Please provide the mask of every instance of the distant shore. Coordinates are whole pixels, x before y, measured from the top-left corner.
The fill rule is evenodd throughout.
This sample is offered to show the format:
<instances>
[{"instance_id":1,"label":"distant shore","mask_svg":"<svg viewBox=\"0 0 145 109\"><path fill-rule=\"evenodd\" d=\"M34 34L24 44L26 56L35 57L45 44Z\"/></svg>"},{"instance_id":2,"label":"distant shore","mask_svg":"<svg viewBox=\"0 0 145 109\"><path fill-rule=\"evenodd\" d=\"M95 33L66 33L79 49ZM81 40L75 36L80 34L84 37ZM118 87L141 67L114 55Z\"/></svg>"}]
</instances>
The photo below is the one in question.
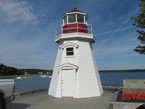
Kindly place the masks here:
<instances>
[{"instance_id":1,"label":"distant shore","mask_svg":"<svg viewBox=\"0 0 145 109\"><path fill-rule=\"evenodd\" d=\"M8 75L4 76L0 76L0 79L6 79L19 77L26 77L28 76L20 75Z\"/></svg>"},{"instance_id":2,"label":"distant shore","mask_svg":"<svg viewBox=\"0 0 145 109\"><path fill-rule=\"evenodd\" d=\"M111 73L115 72L113 73L118 72L123 72L121 73L128 72L143 72L141 73L145 72L145 69L131 69L127 70L99 70L100 73L108 73L113 72Z\"/></svg>"},{"instance_id":3,"label":"distant shore","mask_svg":"<svg viewBox=\"0 0 145 109\"><path fill-rule=\"evenodd\" d=\"M145 73L145 69L133 69L129 70L99 70L99 73L117 73L115 72L120 73L125 73L127 72L130 73L128 72L133 73L137 73L137 72L141 73ZM25 77L25 75L7 75L3 76L0 76L0 79L5 79L12 78L21 77ZM39 75L37 74L29 74L26 76L35 75Z\"/></svg>"}]
</instances>

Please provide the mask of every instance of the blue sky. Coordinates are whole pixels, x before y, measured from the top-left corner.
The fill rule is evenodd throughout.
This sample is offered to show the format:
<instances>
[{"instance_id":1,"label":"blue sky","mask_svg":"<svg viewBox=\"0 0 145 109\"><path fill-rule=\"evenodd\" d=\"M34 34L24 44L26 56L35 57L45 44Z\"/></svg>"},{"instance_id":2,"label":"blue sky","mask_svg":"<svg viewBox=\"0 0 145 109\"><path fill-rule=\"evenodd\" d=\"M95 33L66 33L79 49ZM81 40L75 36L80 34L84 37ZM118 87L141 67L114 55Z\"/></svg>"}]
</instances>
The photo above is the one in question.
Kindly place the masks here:
<instances>
[{"instance_id":1,"label":"blue sky","mask_svg":"<svg viewBox=\"0 0 145 109\"><path fill-rule=\"evenodd\" d=\"M135 0L1 0L0 3L0 63L18 68L28 68L49 69L53 69L57 52L58 44L56 44L54 40L57 27L62 23L62 17L64 13L73 10L73 7L77 6L79 10L88 13L88 23L93 25L95 31L96 43L93 44L93 48L95 56L98 69L100 70L127 69L145 69L145 55L141 55L133 51L133 48L140 44L140 41L136 39L139 36L136 32L137 28L132 25L132 21L129 20L130 16L134 16L139 14L139 1Z\"/></svg>"}]
</instances>

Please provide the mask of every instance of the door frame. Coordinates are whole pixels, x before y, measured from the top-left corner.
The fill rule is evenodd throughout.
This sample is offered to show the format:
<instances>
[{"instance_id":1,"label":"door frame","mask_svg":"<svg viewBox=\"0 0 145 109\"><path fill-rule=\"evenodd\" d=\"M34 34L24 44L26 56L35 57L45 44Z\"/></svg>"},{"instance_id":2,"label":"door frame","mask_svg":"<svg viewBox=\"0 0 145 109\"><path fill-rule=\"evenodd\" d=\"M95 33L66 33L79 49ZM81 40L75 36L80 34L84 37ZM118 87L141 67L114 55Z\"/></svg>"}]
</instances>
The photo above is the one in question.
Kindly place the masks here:
<instances>
[{"instance_id":1,"label":"door frame","mask_svg":"<svg viewBox=\"0 0 145 109\"><path fill-rule=\"evenodd\" d=\"M75 92L75 70L73 69L61 69L61 96L64 97L73 97ZM62 85L63 79L63 70L71 70L73 72L70 72L74 74L73 75L72 80L73 78L72 85L72 90L73 88L72 94L73 92L72 96L63 96L63 83ZM69 72L68 71L68 73L69 73ZM64 90L65 90L65 89L64 88Z\"/></svg>"},{"instance_id":2,"label":"door frame","mask_svg":"<svg viewBox=\"0 0 145 109\"><path fill-rule=\"evenodd\" d=\"M62 70L73 70L74 74L74 78L73 76L74 80L73 91L73 96L71 97L75 97L76 93L76 86L77 74L76 74L78 70L78 66L70 63L65 63L59 66L58 67L59 73L60 77L59 75L60 79L60 93L61 97L63 97L62 94ZM65 96L64 95L64 97L65 97Z\"/></svg>"}]
</instances>

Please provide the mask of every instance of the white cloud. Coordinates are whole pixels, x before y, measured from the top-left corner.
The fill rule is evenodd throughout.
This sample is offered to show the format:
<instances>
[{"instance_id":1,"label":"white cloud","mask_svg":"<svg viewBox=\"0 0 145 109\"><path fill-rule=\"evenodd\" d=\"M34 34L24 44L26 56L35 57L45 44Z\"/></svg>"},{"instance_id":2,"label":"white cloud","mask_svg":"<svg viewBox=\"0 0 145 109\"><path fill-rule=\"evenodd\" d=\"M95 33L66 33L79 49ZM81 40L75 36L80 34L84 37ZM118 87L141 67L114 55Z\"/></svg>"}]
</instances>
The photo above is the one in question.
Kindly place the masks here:
<instances>
[{"instance_id":1,"label":"white cloud","mask_svg":"<svg viewBox=\"0 0 145 109\"><path fill-rule=\"evenodd\" d=\"M130 26L119 28L118 28L114 30L110 31L97 34L95 36L102 35L111 34L109 33L114 33L114 34L121 31L127 30L133 27L131 26L133 25L128 25Z\"/></svg>"},{"instance_id":2,"label":"white cloud","mask_svg":"<svg viewBox=\"0 0 145 109\"><path fill-rule=\"evenodd\" d=\"M54 27L53 24L52 24L43 29L41 28L38 32L38 28L34 28L31 30L36 29L35 31L31 31L30 33L24 32L22 31L26 31L25 29L18 25L18 27L14 25L6 26L5 28L1 28L0 30L0 63L2 63L9 66L13 66L19 68L37 68L52 69L54 64L57 52L57 45L54 45L55 43L51 36L55 36L53 35L51 35L53 31L52 31ZM24 25L26 29L27 28L31 25ZM30 26L33 27L35 27L35 25ZM50 28L49 31L47 28ZM1 24L0 26L1 27ZM29 28L30 30L30 27ZM51 37L48 37L49 36Z\"/></svg>"},{"instance_id":3,"label":"white cloud","mask_svg":"<svg viewBox=\"0 0 145 109\"><path fill-rule=\"evenodd\" d=\"M108 43L107 44L108 40L104 40L97 43L94 47L94 51L96 55L101 57L108 56L106 57L113 56L122 56L126 55L130 56L129 54L134 52L133 50L136 46L134 45L138 43L137 42L136 37L135 39L136 33L134 32L128 35L125 35L125 36L118 39L118 41L114 41L113 43Z\"/></svg>"},{"instance_id":4,"label":"white cloud","mask_svg":"<svg viewBox=\"0 0 145 109\"><path fill-rule=\"evenodd\" d=\"M50 52L53 50L45 49L47 50L42 50L44 46L49 47L45 45L46 43L46 41L38 38L34 39L36 40L32 39L26 40L15 42L7 41L9 42L0 41L0 62L1 62L7 65L14 65L15 67L26 68L36 68L34 67L41 68L52 68L54 63L55 57L53 53Z\"/></svg>"},{"instance_id":5,"label":"white cloud","mask_svg":"<svg viewBox=\"0 0 145 109\"><path fill-rule=\"evenodd\" d=\"M105 37L105 39L101 40L97 44L95 48L95 52L97 56L99 55L101 57L108 56L106 57L111 56L122 56L127 55L125 56L130 56L130 54L134 52L133 50L136 46L138 43L137 38L136 40L137 35L135 31L134 32L133 27L131 23L130 24L128 23L129 21L130 16L135 15L136 15L139 10L139 8L137 8L132 11L127 14L129 15L125 15L119 18L118 17L116 21L113 21L112 17L107 21L109 22L106 22L107 27L108 27L110 23L110 29L112 25L113 27L113 24L120 24L116 29L107 31L100 33L96 34L96 37L99 37L101 34L101 37ZM116 37L118 37L114 35L120 35L116 41L115 38ZM129 33L131 29L133 30L131 31L133 32ZM132 55L134 55L133 53ZM119 34L116 34L117 33Z\"/></svg>"},{"instance_id":6,"label":"white cloud","mask_svg":"<svg viewBox=\"0 0 145 109\"><path fill-rule=\"evenodd\" d=\"M131 10L131 8L128 14L124 14L123 16L115 16L112 11L112 13L109 13L108 17L107 15L107 20L103 21L103 23L101 22L100 26L101 24L100 28L96 28L98 29L98 32L101 31L100 33L96 34L96 36L102 35L106 35L108 34L110 39L113 38L116 33L126 30L131 29L133 26L130 20L131 15L132 16L134 16L139 12L139 8L138 7L134 8ZM120 11L121 10L116 11L119 13ZM101 18L100 20L98 20L100 23Z\"/></svg>"},{"instance_id":7,"label":"white cloud","mask_svg":"<svg viewBox=\"0 0 145 109\"><path fill-rule=\"evenodd\" d=\"M0 19L2 19L2 21L11 23L19 21L21 21L25 23L31 23L35 24L38 23L37 18L35 14L33 12L32 6L30 5L26 2L22 1L23 2L15 1L0 1L0 15L1 13Z\"/></svg>"}]
</instances>

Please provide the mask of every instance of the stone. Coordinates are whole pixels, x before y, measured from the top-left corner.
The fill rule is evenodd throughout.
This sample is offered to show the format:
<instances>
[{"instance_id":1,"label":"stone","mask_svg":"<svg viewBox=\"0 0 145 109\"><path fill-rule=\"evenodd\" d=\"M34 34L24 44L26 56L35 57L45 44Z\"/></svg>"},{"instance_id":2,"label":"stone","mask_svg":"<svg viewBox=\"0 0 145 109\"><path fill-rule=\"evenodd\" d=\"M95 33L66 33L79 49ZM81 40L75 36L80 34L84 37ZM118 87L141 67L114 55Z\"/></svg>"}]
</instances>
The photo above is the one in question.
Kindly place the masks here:
<instances>
[{"instance_id":1,"label":"stone","mask_svg":"<svg viewBox=\"0 0 145 109\"><path fill-rule=\"evenodd\" d=\"M145 80L123 80L123 91L122 89L123 93L135 93L140 92L141 93L145 92Z\"/></svg>"}]
</instances>

